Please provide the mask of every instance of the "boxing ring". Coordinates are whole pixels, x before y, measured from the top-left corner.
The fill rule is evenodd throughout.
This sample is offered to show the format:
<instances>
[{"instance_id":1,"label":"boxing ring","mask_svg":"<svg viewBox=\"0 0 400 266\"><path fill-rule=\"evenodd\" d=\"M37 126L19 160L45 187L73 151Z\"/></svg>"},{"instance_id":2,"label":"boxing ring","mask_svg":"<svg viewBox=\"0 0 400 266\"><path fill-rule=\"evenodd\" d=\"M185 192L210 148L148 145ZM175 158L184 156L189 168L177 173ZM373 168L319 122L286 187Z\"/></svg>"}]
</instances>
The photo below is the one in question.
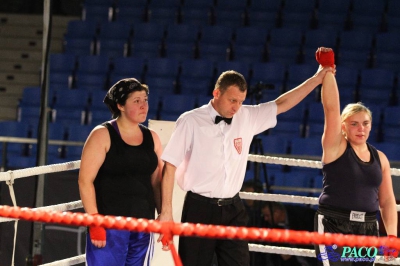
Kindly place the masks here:
<instances>
[{"instance_id":1,"label":"boxing ring","mask_svg":"<svg viewBox=\"0 0 400 266\"><path fill-rule=\"evenodd\" d=\"M154 258L151 265L161 265L165 266L182 265L175 249L179 240L177 236L192 236L216 238L226 238L245 239L254 243L249 244L249 250L255 252L271 253L309 257L315 257L315 251L310 249L292 248L257 244L253 242L262 241L288 243L307 245L308 244L319 244L355 247L376 247L383 246L400 250L400 240L386 237L374 237L334 234L321 234L313 232L280 229L220 226L184 223L162 223L155 220L138 219L126 217L103 216L99 215L95 216L83 213L72 211L83 207L81 200L37 208L16 207L16 198L13 187L15 179L38 175L75 170L80 168L80 160L65 163L42 166L4 172L0 172L0 180L7 183L14 206L0 206L0 222L13 222L16 236L18 220L22 220L73 226L78 227L77 232L85 232L81 229L91 225L101 226L108 228L151 232L166 235L173 239L174 247L170 252L161 251L161 243L156 243ZM313 205L318 205L318 198L311 197L277 194L240 192L240 197L243 199L280 202ZM321 169L321 162L315 161L250 154L248 158L250 162L296 166ZM173 202L174 208L174 220L179 222L184 193L176 184L175 186ZM163 146L168 141L170 130L166 129L165 121L154 121L148 125L159 133ZM76 265L85 261L85 254L39 265L53 266ZM375 261L380 264L400 265L400 259L396 258L385 262L382 256L376 256ZM391 172L392 176L400 176L400 169L392 169ZM14 236L14 248L17 240ZM400 204L396 209L400 211Z\"/></svg>"}]
</instances>

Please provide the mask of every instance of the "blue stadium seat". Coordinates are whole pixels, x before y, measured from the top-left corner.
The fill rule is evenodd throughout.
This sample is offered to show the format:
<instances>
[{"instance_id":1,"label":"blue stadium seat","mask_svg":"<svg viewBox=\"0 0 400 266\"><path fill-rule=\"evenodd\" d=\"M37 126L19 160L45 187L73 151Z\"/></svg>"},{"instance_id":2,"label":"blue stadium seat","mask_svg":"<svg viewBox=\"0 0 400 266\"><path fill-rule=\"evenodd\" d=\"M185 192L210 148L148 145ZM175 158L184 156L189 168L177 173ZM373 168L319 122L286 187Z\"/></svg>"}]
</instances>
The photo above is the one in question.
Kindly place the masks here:
<instances>
[{"instance_id":1,"label":"blue stadium seat","mask_svg":"<svg viewBox=\"0 0 400 266\"><path fill-rule=\"evenodd\" d=\"M371 104L380 103L381 105L388 106L390 103L391 91L392 90L388 89L381 90L370 87L364 87L362 84L359 88L359 100L365 104Z\"/></svg>"},{"instance_id":2,"label":"blue stadium seat","mask_svg":"<svg viewBox=\"0 0 400 266\"><path fill-rule=\"evenodd\" d=\"M88 107L89 94L88 91L84 90L79 90L76 89L72 90L59 90L55 91L55 101L53 107L54 108L68 108L77 109L83 110Z\"/></svg>"},{"instance_id":3,"label":"blue stadium seat","mask_svg":"<svg viewBox=\"0 0 400 266\"><path fill-rule=\"evenodd\" d=\"M147 67L146 78L150 79L153 77L170 77L177 78L177 77L179 73L180 62L179 61L175 59L165 58L152 58L147 60Z\"/></svg>"},{"instance_id":4,"label":"blue stadium seat","mask_svg":"<svg viewBox=\"0 0 400 266\"><path fill-rule=\"evenodd\" d=\"M252 73L251 84L253 85L259 82L263 82L265 84L272 84L278 82L284 82L286 70L286 68L284 64L277 62L265 62L261 63L256 63L252 64Z\"/></svg>"},{"instance_id":5,"label":"blue stadium seat","mask_svg":"<svg viewBox=\"0 0 400 266\"><path fill-rule=\"evenodd\" d=\"M299 121L298 122L288 121L290 122L284 121L278 121L277 125L273 128L269 130L271 130L271 135L274 135L284 137L301 137L304 125Z\"/></svg>"},{"instance_id":6,"label":"blue stadium seat","mask_svg":"<svg viewBox=\"0 0 400 266\"><path fill-rule=\"evenodd\" d=\"M229 43L210 44L206 43L200 43L198 47L199 53L199 58L202 59L209 60L214 62L223 61L229 61L230 59L230 50Z\"/></svg>"},{"instance_id":7,"label":"blue stadium seat","mask_svg":"<svg viewBox=\"0 0 400 266\"><path fill-rule=\"evenodd\" d=\"M77 56L73 54L65 53L53 53L55 54L50 54L49 63L49 70L50 74L57 73L61 72L64 73L66 72L70 74L71 73L76 69L77 65Z\"/></svg>"},{"instance_id":8,"label":"blue stadium seat","mask_svg":"<svg viewBox=\"0 0 400 266\"><path fill-rule=\"evenodd\" d=\"M22 137L24 138L28 137L29 130L34 130L29 124L16 121L3 121L1 122L0 123L0 136L18 137Z\"/></svg>"},{"instance_id":9,"label":"blue stadium seat","mask_svg":"<svg viewBox=\"0 0 400 266\"><path fill-rule=\"evenodd\" d=\"M109 88L108 80L106 74L91 73L87 73L79 72L75 75L74 79L75 85L73 88L77 88L80 90L94 91L97 90L105 90Z\"/></svg>"},{"instance_id":10,"label":"blue stadium seat","mask_svg":"<svg viewBox=\"0 0 400 266\"><path fill-rule=\"evenodd\" d=\"M18 112L17 119L20 123L21 122L37 125L39 121L40 115L40 107L39 105L37 106L19 106L18 108Z\"/></svg>"},{"instance_id":11,"label":"blue stadium seat","mask_svg":"<svg viewBox=\"0 0 400 266\"><path fill-rule=\"evenodd\" d=\"M86 55L94 55L95 53L95 43L94 39L87 38L83 38L65 37L63 43L63 51L64 53L68 53L79 56Z\"/></svg>"},{"instance_id":12,"label":"blue stadium seat","mask_svg":"<svg viewBox=\"0 0 400 266\"><path fill-rule=\"evenodd\" d=\"M375 36L376 41L375 45L377 53L378 52L382 52L397 53L398 51L398 45L400 41L400 32L380 32L382 33L377 33Z\"/></svg>"},{"instance_id":13,"label":"blue stadium seat","mask_svg":"<svg viewBox=\"0 0 400 266\"><path fill-rule=\"evenodd\" d=\"M250 2L249 9L251 11L256 11L254 10L273 12L277 12L282 8L283 2L282 0L253 0Z\"/></svg>"},{"instance_id":14,"label":"blue stadium seat","mask_svg":"<svg viewBox=\"0 0 400 266\"><path fill-rule=\"evenodd\" d=\"M92 110L89 115L90 119L89 120L89 124L94 126L99 125L103 123L112 119L112 117L111 113L108 109L106 110Z\"/></svg>"},{"instance_id":15,"label":"blue stadium seat","mask_svg":"<svg viewBox=\"0 0 400 266\"><path fill-rule=\"evenodd\" d=\"M183 6L185 7L196 8L210 8L214 6L214 1L212 0L186 0L183 2Z\"/></svg>"},{"instance_id":16,"label":"blue stadium seat","mask_svg":"<svg viewBox=\"0 0 400 266\"><path fill-rule=\"evenodd\" d=\"M135 41L130 43L130 56L136 57L140 57L148 59L149 58L156 58L161 56L161 40L159 41L142 41L135 40Z\"/></svg>"},{"instance_id":17,"label":"blue stadium seat","mask_svg":"<svg viewBox=\"0 0 400 266\"><path fill-rule=\"evenodd\" d=\"M214 25L212 26L205 26L201 27L201 33L200 31L201 36L199 42L200 40L200 45L207 44L224 44L222 45L228 44L232 40L234 31L231 27L220 25Z\"/></svg>"},{"instance_id":18,"label":"blue stadium seat","mask_svg":"<svg viewBox=\"0 0 400 266\"><path fill-rule=\"evenodd\" d=\"M90 125L82 125L76 124L72 124L67 127L68 136L68 140L73 141L82 141L82 142L86 141L87 138L92 130L93 130L94 126Z\"/></svg>"},{"instance_id":19,"label":"blue stadium seat","mask_svg":"<svg viewBox=\"0 0 400 266\"><path fill-rule=\"evenodd\" d=\"M265 45L243 45L235 44L233 47L232 56L233 60L247 63L260 62L265 62L266 60L266 49Z\"/></svg>"},{"instance_id":20,"label":"blue stadium seat","mask_svg":"<svg viewBox=\"0 0 400 266\"><path fill-rule=\"evenodd\" d=\"M400 147L400 143L396 142L389 142L384 141L386 142L380 142L375 144L375 147L383 152L391 162L394 161L400 161L400 155L399 151ZM397 139L398 141L398 136Z\"/></svg>"},{"instance_id":21,"label":"blue stadium seat","mask_svg":"<svg viewBox=\"0 0 400 266\"><path fill-rule=\"evenodd\" d=\"M88 21L76 20L72 20L68 22L66 32L64 36L64 38L79 39L92 39L97 35L99 28L99 24L95 21Z\"/></svg>"},{"instance_id":22,"label":"blue stadium seat","mask_svg":"<svg viewBox=\"0 0 400 266\"><path fill-rule=\"evenodd\" d=\"M79 160L81 159L82 151L83 147L81 146L70 146L70 145L65 147L66 151L65 159L68 161L72 161Z\"/></svg>"},{"instance_id":23,"label":"blue stadium seat","mask_svg":"<svg viewBox=\"0 0 400 266\"><path fill-rule=\"evenodd\" d=\"M386 106L383 110L383 116L384 120L383 123L384 127L395 127L399 128L400 126L400 115L399 117L400 110L400 106Z\"/></svg>"},{"instance_id":24,"label":"blue stadium seat","mask_svg":"<svg viewBox=\"0 0 400 266\"><path fill-rule=\"evenodd\" d=\"M318 10L320 13L329 14L347 14L350 10L350 6L351 2L347 0L338 0L336 1L319 1L318 6Z\"/></svg>"},{"instance_id":25,"label":"blue stadium seat","mask_svg":"<svg viewBox=\"0 0 400 266\"><path fill-rule=\"evenodd\" d=\"M346 12L332 13L328 13L318 12L317 14L317 18L318 28L321 29L329 30L334 31L344 31L347 25L347 18L348 14ZM322 3L331 2L333 1L321 1ZM346 0L346 2L350 2L348 1Z\"/></svg>"},{"instance_id":26,"label":"blue stadium seat","mask_svg":"<svg viewBox=\"0 0 400 266\"><path fill-rule=\"evenodd\" d=\"M129 77L134 77L138 78L142 76L144 71L145 65L145 61L143 58L133 57L117 57L112 60L112 73L116 75L125 75Z\"/></svg>"},{"instance_id":27,"label":"blue stadium seat","mask_svg":"<svg viewBox=\"0 0 400 266\"><path fill-rule=\"evenodd\" d=\"M176 83L177 81L175 77L166 76L162 77L161 76L159 77L146 77L146 81L145 83L149 86L149 90L157 94L176 94L176 93L177 87L176 89L177 84Z\"/></svg>"},{"instance_id":28,"label":"blue stadium seat","mask_svg":"<svg viewBox=\"0 0 400 266\"><path fill-rule=\"evenodd\" d=\"M360 73L361 81L360 80L360 85L365 88L375 89L381 91L391 91L394 86L395 78L395 74L393 71L384 69L380 69L374 68L376 69L362 69Z\"/></svg>"},{"instance_id":29,"label":"blue stadium seat","mask_svg":"<svg viewBox=\"0 0 400 266\"><path fill-rule=\"evenodd\" d=\"M150 6L148 10L148 21L152 23L157 23L165 26L170 24L174 24L178 23L178 19L179 9L178 7L154 7Z\"/></svg>"},{"instance_id":30,"label":"blue stadium seat","mask_svg":"<svg viewBox=\"0 0 400 266\"><path fill-rule=\"evenodd\" d=\"M276 11L258 10L260 9L253 9L248 11L248 23L250 27L264 27L267 29L274 28L277 26L278 20L278 12Z\"/></svg>"},{"instance_id":31,"label":"blue stadium seat","mask_svg":"<svg viewBox=\"0 0 400 266\"><path fill-rule=\"evenodd\" d=\"M348 67L339 65L338 67L337 65L337 71L336 78L338 86L341 90L342 87L351 87L355 88L358 83L359 77L360 72L358 68L352 67Z\"/></svg>"},{"instance_id":32,"label":"blue stadium seat","mask_svg":"<svg viewBox=\"0 0 400 266\"><path fill-rule=\"evenodd\" d=\"M67 126L61 123L53 122L55 123L49 123L48 134L48 139L51 140L67 140L68 137L67 132Z\"/></svg>"},{"instance_id":33,"label":"blue stadium seat","mask_svg":"<svg viewBox=\"0 0 400 266\"><path fill-rule=\"evenodd\" d=\"M313 156L322 156L322 148L321 139L322 135L320 136L311 137L305 138L294 138L290 140L291 150L291 154L294 155L301 155L306 156L304 155Z\"/></svg>"},{"instance_id":34,"label":"blue stadium seat","mask_svg":"<svg viewBox=\"0 0 400 266\"><path fill-rule=\"evenodd\" d=\"M220 62L216 62L216 66L217 78L222 72L230 70L234 70L242 74L248 82L250 75L250 64L244 61L218 61Z\"/></svg>"},{"instance_id":35,"label":"blue stadium seat","mask_svg":"<svg viewBox=\"0 0 400 266\"><path fill-rule=\"evenodd\" d=\"M199 26L194 25L190 24L171 24L167 26L166 31L166 36L165 40L166 42L177 43L183 43L192 44L196 41L198 40L199 36L200 30Z\"/></svg>"},{"instance_id":36,"label":"blue stadium seat","mask_svg":"<svg viewBox=\"0 0 400 266\"><path fill-rule=\"evenodd\" d=\"M215 8L213 13L215 21L215 25L222 25L234 28L240 27L245 25L245 9L233 9L227 10L225 6L220 8ZM244 4L244 1L240 1L243 2Z\"/></svg>"},{"instance_id":37,"label":"blue stadium seat","mask_svg":"<svg viewBox=\"0 0 400 266\"><path fill-rule=\"evenodd\" d=\"M268 49L267 50L267 61L270 62L280 63L286 65L290 65L299 63L300 47L294 46L286 47L269 45Z\"/></svg>"},{"instance_id":38,"label":"blue stadium seat","mask_svg":"<svg viewBox=\"0 0 400 266\"><path fill-rule=\"evenodd\" d=\"M100 74L104 75L108 73L110 69L110 61L108 57L107 56L99 55L95 55L93 56L79 56L78 59L78 64L77 73L85 73L96 74Z\"/></svg>"},{"instance_id":39,"label":"blue stadium seat","mask_svg":"<svg viewBox=\"0 0 400 266\"><path fill-rule=\"evenodd\" d=\"M338 53L336 53L336 57L337 59L335 63L339 66L344 66L356 68L361 69L368 68L370 65L370 51L366 51L362 52L356 50L352 50L340 49Z\"/></svg>"},{"instance_id":40,"label":"blue stadium seat","mask_svg":"<svg viewBox=\"0 0 400 266\"><path fill-rule=\"evenodd\" d=\"M137 6L132 6L132 4L136 3L141 1L137 1L131 2L133 1L129 0L129 6L125 6L121 5L121 1L120 0L118 5L115 9L115 17L116 21L121 22L121 21L127 23L131 24L141 23L145 22L146 13L146 9L145 5Z\"/></svg>"},{"instance_id":41,"label":"blue stadium seat","mask_svg":"<svg viewBox=\"0 0 400 266\"><path fill-rule=\"evenodd\" d=\"M199 95L204 96L209 95L211 90L213 89L211 82L211 79L196 79L189 77L183 77L181 78L180 79L180 94L189 95L191 95L195 97Z\"/></svg>"},{"instance_id":42,"label":"blue stadium seat","mask_svg":"<svg viewBox=\"0 0 400 266\"><path fill-rule=\"evenodd\" d=\"M57 107L57 109L53 109L52 112L53 122L56 122L67 126L75 124L82 125L85 123L85 119L86 113L84 110L80 109L75 109L68 107Z\"/></svg>"},{"instance_id":43,"label":"blue stadium seat","mask_svg":"<svg viewBox=\"0 0 400 266\"><path fill-rule=\"evenodd\" d=\"M211 80L212 79L214 75L214 71L215 67L213 62L209 60L197 59L186 59L181 62L181 72L180 77L183 78L187 78L196 79L200 80L207 79Z\"/></svg>"},{"instance_id":44,"label":"blue stadium seat","mask_svg":"<svg viewBox=\"0 0 400 266\"><path fill-rule=\"evenodd\" d=\"M149 7L154 8L159 8L172 7L176 7L180 6L181 2L180 0L153 0L149 2Z\"/></svg>"},{"instance_id":45,"label":"blue stadium seat","mask_svg":"<svg viewBox=\"0 0 400 266\"><path fill-rule=\"evenodd\" d=\"M373 64L374 68L386 69L389 70L393 71L397 73L400 71L400 64L399 66L400 58L400 54L398 53L381 51L377 51L374 56L374 62Z\"/></svg>"},{"instance_id":46,"label":"blue stadium seat","mask_svg":"<svg viewBox=\"0 0 400 266\"><path fill-rule=\"evenodd\" d=\"M351 16L352 30L361 31L366 31L374 33L376 33L382 30L383 22L383 14L378 12L373 15L369 14L359 14L353 13Z\"/></svg>"},{"instance_id":47,"label":"blue stadium seat","mask_svg":"<svg viewBox=\"0 0 400 266\"><path fill-rule=\"evenodd\" d=\"M184 5L181 9L181 17L182 23L187 24L195 25L198 26L211 25L212 21L212 15L211 8L207 6L208 7L191 7Z\"/></svg>"},{"instance_id":48,"label":"blue stadium seat","mask_svg":"<svg viewBox=\"0 0 400 266\"><path fill-rule=\"evenodd\" d=\"M324 122L324 112L322 104L323 103L317 102L313 103L309 103L308 106L308 118L307 120L309 124L320 123L318 124L323 124Z\"/></svg>"},{"instance_id":49,"label":"blue stadium seat","mask_svg":"<svg viewBox=\"0 0 400 266\"><path fill-rule=\"evenodd\" d=\"M192 110L195 106L196 102L196 98L191 95L175 95L167 94L162 96L162 100L161 119L163 120L170 116L173 117L177 117L186 111Z\"/></svg>"},{"instance_id":50,"label":"blue stadium seat","mask_svg":"<svg viewBox=\"0 0 400 266\"><path fill-rule=\"evenodd\" d=\"M103 101L106 95L107 91L98 90L94 90L89 93L89 103L90 101L89 110L92 111L97 111L97 110L101 111L105 111L109 112L109 116L111 116L110 112L108 108L104 103Z\"/></svg>"},{"instance_id":51,"label":"blue stadium seat","mask_svg":"<svg viewBox=\"0 0 400 266\"><path fill-rule=\"evenodd\" d=\"M262 139L261 140L263 147L264 153L277 154L285 154L287 153L288 143L287 139L281 136L277 135L268 135L260 134L256 136L258 137L256 138Z\"/></svg>"},{"instance_id":52,"label":"blue stadium seat","mask_svg":"<svg viewBox=\"0 0 400 266\"><path fill-rule=\"evenodd\" d=\"M386 15L397 16L397 18L400 13L400 5L399 1L395 0L387 0L387 8Z\"/></svg>"},{"instance_id":53,"label":"blue stadium seat","mask_svg":"<svg viewBox=\"0 0 400 266\"><path fill-rule=\"evenodd\" d=\"M123 56L127 56L128 52L128 43L126 40L118 39L98 39L96 43L96 47L97 55L105 56L109 58L115 58Z\"/></svg>"},{"instance_id":54,"label":"blue stadium seat","mask_svg":"<svg viewBox=\"0 0 400 266\"><path fill-rule=\"evenodd\" d=\"M311 64L316 62L315 56L315 52L318 47L331 47L336 51L335 47L336 49L338 35L335 31L324 29L316 29L312 30L306 30L304 34L303 57L303 62L307 64Z\"/></svg>"},{"instance_id":55,"label":"blue stadium seat","mask_svg":"<svg viewBox=\"0 0 400 266\"><path fill-rule=\"evenodd\" d=\"M169 41L168 41L164 43L165 49L165 57L178 60L193 59L196 57L196 43L194 42L190 44L188 43L177 43Z\"/></svg>"},{"instance_id":56,"label":"blue stadium seat","mask_svg":"<svg viewBox=\"0 0 400 266\"><path fill-rule=\"evenodd\" d=\"M149 23L138 23L133 25L133 33L134 35L133 42L138 41L156 42L160 42L164 36L165 32L165 26L157 23L153 23L147 22Z\"/></svg>"},{"instance_id":57,"label":"blue stadium seat","mask_svg":"<svg viewBox=\"0 0 400 266\"><path fill-rule=\"evenodd\" d=\"M373 36L372 32L362 31L357 30L353 30L351 31L342 31L338 34L339 42L338 49L351 50L356 50L359 52L368 52L370 51L372 46Z\"/></svg>"},{"instance_id":58,"label":"blue stadium seat","mask_svg":"<svg viewBox=\"0 0 400 266\"><path fill-rule=\"evenodd\" d=\"M341 106L342 105L343 106L349 103L352 103L356 101L356 87L352 86L340 86L339 84L340 96L339 94Z\"/></svg>"},{"instance_id":59,"label":"blue stadium seat","mask_svg":"<svg viewBox=\"0 0 400 266\"><path fill-rule=\"evenodd\" d=\"M284 9L282 13L282 26L288 28L294 28L300 30L308 30L312 28L313 27L312 22L313 24L313 11L297 12L292 12L294 11L289 12ZM312 1L308 1L304 3L307 3Z\"/></svg>"},{"instance_id":60,"label":"blue stadium seat","mask_svg":"<svg viewBox=\"0 0 400 266\"><path fill-rule=\"evenodd\" d=\"M270 30L269 35L270 41L269 39L269 44L270 46L281 47L297 47L299 48L302 42L303 32L297 29L293 28L274 28Z\"/></svg>"},{"instance_id":61,"label":"blue stadium seat","mask_svg":"<svg viewBox=\"0 0 400 266\"><path fill-rule=\"evenodd\" d=\"M123 21L117 21L113 22L106 22L100 23L99 28L99 32L97 37L102 40L107 39L114 39L127 40L131 37L132 33L132 29L131 24L128 23Z\"/></svg>"},{"instance_id":62,"label":"blue stadium seat","mask_svg":"<svg viewBox=\"0 0 400 266\"><path fill-rule=\"evenodd\" d=\"M374 16L376 14L383 14L386 5L385 1L368 1L366 2L362 0L353 0L352 3L352 13L354 14L358 14Z\"/></svg>"},{"instance_id":63,"label":"blue stadium seat","mask_svg":"<svg viewBox=\"0 0 400 266\"><path fill-rule=\"evenodd\" d=\"M323 121L321 122L308 122L307 126L306 137L313 138L321 138L324 131L324 123Z\"/></svg>"},{"instance_id":64,"label":"blue stadium seat","mask_svg":"<svg viewBox=\"0 0 400 266\"><path fill-rule=\"evenodd\" d=\"M316 9L316 4L317 4L315 0L306 1L298 0L291 0L289 1L285 1L283 9L284 9L284 11L294 12L305 13L314 11L315 7Z\"/></svg>"},{"instance_id":65,"label":"blue stadium seat","mask_svg":"<svg viewBox=\"0 0 400 266\"><path fill-rule=\"evenodd\" d=\"M295 87L302 83L303 82L307 79L311 77L316 73L318 68L316 64L302 64L300 65L289 65L287 69L288 73L287 80L287 84L290 88Z\"/></svg>"},{"instance_id":66,"label":"blue stadium seat","mask_svg":"<svg viewBox=\"0 0 400 266\"><path fill-rule=\"evenodd\" d=\"M105 5L101 5L96 3L91 4L87 3L83 3L82 12L82 20L85 21L95 21L100 23L103 22L108 21L112 21L113 17L112 16L112 8L109 4Z\"/></svg>"},{"instance_id":67,"label":"blue stadium seat","mask_svg":"<svg viewBox=\"0 0 400 266\"><path fill-rule=\"evenodd\" d=\"M56 73L50 73L49 76L49 85L51 89L52 90L62 88L72 88L74 84L73 85L73 80L74 76L72 71L71 73L65 72L58 72L60 73L54 72Z\"/></svg>"},{"instance_id":68,"label":"blue stadium seat","mask_svg":"<svg viewBox=\"0 0 400 266\"><path fill-rule=\"evenodd\" d=\"M25 87L23 90L21 100L20 98L19 105L20 107L31 106L35 107L39 107L40 106L41 98L41 88L39 87Z\"/></svg>"},{"instance_id":69,"label":"blue stadium seat","mask_svg":"<svg viewBox=\"0 0 400 266\"><path fill-rule=\"evenodd\" d=\"M396 15L386 14L385 19L382 26L383 27L382 31L385 32L385 31L390 32L398 32L398 30L400 27L400 18L397 13Z\"/></svg>"},{"instance_id":70,"label":"blue stadium seat","mask_svg":"<svg viewBox=\"0 0 400 266\"><path fill-rule=\"evenodd\" d=\"M288 122L297 122L302 123L305 121L306 115L307 106L305 102L301 102L295 106L291 109L283 113L279 114L278 119L279 121Z\"/></svg>"}]
</instances>

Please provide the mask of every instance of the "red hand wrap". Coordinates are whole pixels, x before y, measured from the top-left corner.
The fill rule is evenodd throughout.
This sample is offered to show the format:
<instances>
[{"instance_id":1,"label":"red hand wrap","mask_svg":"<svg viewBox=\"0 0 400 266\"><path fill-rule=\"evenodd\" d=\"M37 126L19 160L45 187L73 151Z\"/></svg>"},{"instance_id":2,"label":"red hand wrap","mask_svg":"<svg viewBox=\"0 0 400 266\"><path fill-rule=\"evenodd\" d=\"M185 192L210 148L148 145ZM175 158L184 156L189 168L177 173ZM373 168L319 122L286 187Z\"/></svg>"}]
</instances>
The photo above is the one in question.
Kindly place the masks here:
<instances>
[{"instance_id":1,"label":"red hand wrap","mask_svg":"<svg viewBox=\"0 0 400 266\"><path fill-rule=\"evenodd\" d=\"M96 226L92 226L90 227L89 228L89 233L91 240L105 241L106 239L106 230L102 227ZM98 213L93 213L95 214L91 214L94 216L98 215Z\"/></svg>"},{"instance_id":2,"label":"red hand wrap","mask_svg":"<svg viewBox=\"0 0 400 266\"><path fill-rule=\"evenodd\" d=\"M163 246L168 246L169 242L170 244L171 238L171 237L167 235L164 235L161 240Z\"/></svg>"},{"instance_id":3,"label":"red hand wrap","mask_svg":"<svg viewBox=\"0 0 400 266\"><path fill-rule=\"evenodd\" d=\"M169 241L168 237L163 236L165 237L161 238L161 242L163 245L164 246L168 246Z\"/></svg>"},{"instance_id":4,"label":"red hand wrap","mask_svg":"<svg viewBox=\"0 0 400 266\"><path fill-rule=\"evenodd\" d=\"M397 258L398 256L399 251L395 249L387 248L384 251L384 255L385 261L389 261L393 259L393 258ZM386 237L391 238L397 238L397 236L393 235L389 235Z\"/></svg>"},{"instance_id":5,"label":"red hand wrap","mask_svg":"<svg viewBox=\"0 0 400 266\"><path fill-rule=\"evenodd\" d=\"M89 231L91 240L95 240L104 241L106 240L106 230L102 227L93 226L89 228Z\"/></svg>"},{"instance_id":6,"label":"red hand wrap","mask_svg":"<svg viewBox=\"0 0 400 266\"><path fill-rule=\"evenodd\" d=\"M324 52L319 49L318 49L315 54L317 62L321 65L324 66L329 66L334 67L335 60L334 58L334 54L333 50L327 51L329 52Z\"/></svg>"}]
</instances>

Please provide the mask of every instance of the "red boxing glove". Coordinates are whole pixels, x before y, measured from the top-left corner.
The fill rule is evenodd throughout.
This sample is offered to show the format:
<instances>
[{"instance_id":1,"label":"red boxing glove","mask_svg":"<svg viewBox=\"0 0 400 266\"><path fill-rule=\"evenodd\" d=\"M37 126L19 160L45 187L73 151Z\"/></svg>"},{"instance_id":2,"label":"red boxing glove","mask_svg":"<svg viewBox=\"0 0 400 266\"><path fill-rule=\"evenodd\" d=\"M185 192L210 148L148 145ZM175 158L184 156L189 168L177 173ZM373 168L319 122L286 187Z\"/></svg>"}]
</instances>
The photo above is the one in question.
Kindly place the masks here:
<instances>
[{"instance_id":1,"label":"red boxing glove","mask_svg":"<svg viewBox=\"0 0 400 266\"><path fill-rule=\"evenodd\" d=\"M103 227L93 226L91 227L89 227L89 232L91 240L104 241L106 240L106 231Z\"/></svg>"},{"instance_id":2,"label":"red boxing glove","mask_svg":"<svg viewBox=\"0 0 400 266\"><path fill-rule=\"evenodd\" d=\"M399 251L395 249L387 248L384 251L384 260L387 261L391 261L398 257L398 255ZM393 235L389 235L386 237L391 238L397 238L397 237Z\"/></svg>"},{"instance_id":3,"label":"red boxing glove","mask_svg":"<svg viewBox=\"0 0 400 266\"><path fill-rule=\"evenodd\" d=\"M318 63L323 66L329 66L334 67L335 62L333 49L332 50L325 52L320 49L322 48L319 48L316 52L315 56Z\"/></svg>"}]
</instances>

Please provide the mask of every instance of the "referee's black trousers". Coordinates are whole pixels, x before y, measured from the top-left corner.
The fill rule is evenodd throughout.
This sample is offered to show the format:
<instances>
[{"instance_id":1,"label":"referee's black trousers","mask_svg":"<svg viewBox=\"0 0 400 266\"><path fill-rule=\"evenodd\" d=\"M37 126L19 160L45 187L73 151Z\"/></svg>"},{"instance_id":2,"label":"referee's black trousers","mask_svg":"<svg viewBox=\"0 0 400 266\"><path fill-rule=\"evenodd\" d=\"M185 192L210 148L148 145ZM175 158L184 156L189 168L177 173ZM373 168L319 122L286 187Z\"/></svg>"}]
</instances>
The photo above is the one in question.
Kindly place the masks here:
<instances>
[{"instance_id":1,"label":"referee's black trousers","mask_svg":"<svg viewBox=\"0 0 400 266\"><path fill-rule=\"evenodd\" d=\"M181 236L179 240L179 254L182 260L184 266L210 266L215 252L218 262L218 266L248 266L250 261L249 256L248 241L232 239L223 239L192 237ZM242 201L237 194L231 203L225 204L221 206L217 203L208 201L208 198L189 192L186 196L183 208L181 221L183 222L231 226L246 226L248 221L248 216Z\"/></svg>"}]
</instances>

